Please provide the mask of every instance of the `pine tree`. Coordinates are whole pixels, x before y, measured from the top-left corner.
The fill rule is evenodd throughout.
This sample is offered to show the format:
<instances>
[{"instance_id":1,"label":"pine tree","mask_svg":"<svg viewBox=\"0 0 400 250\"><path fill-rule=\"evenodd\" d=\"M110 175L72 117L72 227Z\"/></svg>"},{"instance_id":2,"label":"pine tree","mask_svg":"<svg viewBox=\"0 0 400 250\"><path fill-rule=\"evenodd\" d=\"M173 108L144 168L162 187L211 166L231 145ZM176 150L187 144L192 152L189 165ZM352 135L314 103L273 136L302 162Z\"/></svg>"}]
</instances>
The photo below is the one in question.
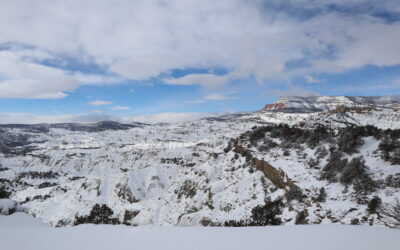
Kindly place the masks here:
<instances>
[{"instance_id":1,"label":"pine tree","mask_svg":"<svg viewBox=\"0 0 400 250\"><path fill-rule=\"evenodd\" d=\"M374 196L369 202L368 205L367 210L369 214L372 214L377 213L377 212L381 206L382 205L382 201L378 196Z\"/></svg>"},{"instance_id":2,"label":"pine tree","mask_svg":"<svg viewBox=\"0 0 400 250\"><path fill-rule=\"evenodd\" d=\"M283 224L282 223L281 219L277 216L282 214L283 203L281 199L274 201L266 201L266 202L262 207L261 205L257 206L252 209L251 222L252 225L256 226L277 225Z\"/></svg>"},{"instance_id":3,"label":"pine tree","mask_svg":"<svg viewBox=\"0 0 400 250\"><path fill-rule=\"evenodd\" d=\"M321 187L319 191L319 196L318 194L317 201L320 202L325 202L326 200L327 194L324 187Z\"/></svg>"}]
</instances>

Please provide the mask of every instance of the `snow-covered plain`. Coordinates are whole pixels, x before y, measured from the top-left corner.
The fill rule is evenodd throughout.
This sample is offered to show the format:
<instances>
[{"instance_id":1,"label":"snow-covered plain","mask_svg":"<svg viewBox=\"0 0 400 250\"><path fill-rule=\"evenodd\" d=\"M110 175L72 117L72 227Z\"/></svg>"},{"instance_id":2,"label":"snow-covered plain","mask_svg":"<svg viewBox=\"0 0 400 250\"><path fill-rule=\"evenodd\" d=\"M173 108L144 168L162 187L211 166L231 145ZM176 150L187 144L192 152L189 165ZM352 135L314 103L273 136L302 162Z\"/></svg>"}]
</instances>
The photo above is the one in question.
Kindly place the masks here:
<instances>
[{"instance_id":1,"label":"snow-covered plain","mask_svg":"<svg viewBox=\"0 0 400 250\"><path fill-rule=\"evenodd\" d=\"M254 227L241 228L201 227L138 227L99 225L83 225L72 227L54 228L26 214L19 213L8 216L0 216L0 249L5 250L92 250L126 249L167 250L214 250L272 249L287 250L335 250L339 249L358 250L398 250L400 243L400 230L379 227L359 226L327 225Z\"/></svg>"}]
</instances>

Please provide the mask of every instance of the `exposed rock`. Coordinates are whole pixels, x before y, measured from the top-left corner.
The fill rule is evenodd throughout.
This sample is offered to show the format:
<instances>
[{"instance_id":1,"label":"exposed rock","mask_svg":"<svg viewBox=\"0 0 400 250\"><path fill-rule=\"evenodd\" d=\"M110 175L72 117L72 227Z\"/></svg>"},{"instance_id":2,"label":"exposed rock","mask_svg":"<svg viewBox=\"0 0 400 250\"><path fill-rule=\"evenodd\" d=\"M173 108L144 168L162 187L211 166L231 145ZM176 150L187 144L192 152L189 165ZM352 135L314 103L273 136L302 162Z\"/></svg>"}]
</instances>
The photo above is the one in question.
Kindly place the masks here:
<instances>
[{"instance_id":1,"label":"exposed rock","mask_svg":"<svg viewBox=\"0 0 400 250\"><path fill-rule=\"evenodd\" d=\"M287 189L293 186L293 182L291 180L283 170L275 168L270 164L264 160L260 160L252 156L251 152L247 149L243 148L242 146L236 145L234 149L234 152L238 153L245 157L250 158L252 166L253 166L258 170L264 173L265 177L269 179L272 183L278 187L278 188Z\"/></svg>"},{"instance_id":2,"label":"exposed rock","mask_svg":"<svg viewBox=\"0 0 400 250\"><path fill-rule=\"evenodd\" d=\"M140 213L140 211L134 210L135 211L126 210L124 214L123 223L123 224L130 225L131 225L131 220L135 217Z\"/></svg>"},{"instance_id":3,"label":"exposed rock","mask_svg":"<svg viewBox=\"0 0 400 250\"><path fill-rule=\"evenodd\" d=\"M274 167L267 162L263 160L260 160L256 158L252 158L252 164L259 170L263 172L267 179L268 178L274 184L279 188L287 189L293 186L293 182L291 180L283 170L274 168Z\"/></svg>"}]
</instances>

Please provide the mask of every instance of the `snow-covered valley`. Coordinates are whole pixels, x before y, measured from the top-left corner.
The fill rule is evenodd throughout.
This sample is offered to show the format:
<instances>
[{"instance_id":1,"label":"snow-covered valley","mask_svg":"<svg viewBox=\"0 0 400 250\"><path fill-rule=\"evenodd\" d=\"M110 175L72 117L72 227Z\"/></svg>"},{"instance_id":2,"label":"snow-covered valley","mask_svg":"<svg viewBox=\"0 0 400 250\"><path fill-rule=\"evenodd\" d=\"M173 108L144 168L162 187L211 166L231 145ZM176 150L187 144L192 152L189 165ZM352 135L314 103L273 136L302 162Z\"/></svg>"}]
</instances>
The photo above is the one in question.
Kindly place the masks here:
<instances>
[{"instance_id":1,"label":"snow-covered valley","mask_svg":"<svg viewBox=\"0 0 400 250\"><path fill-rule=\"evenodd\" d=\"M23 211L55 226L69 226L84 223L95 223L92 214L105 213L109 218L98 223L123 224L137 226L224 226L235 221L246 225L253 215L253 209L270 201L282 200L281 213L277 215L281 224L330 224L334 223L391 226L391 219L378 212L368 210L372 199L379 196L381 207L394 204L400 196L400 166L397 160L398 147L391 151L391 158L383 159L380 147L384 136L392 135L389 129L400 129L400 114L395 108L384 107L339 110L329 110L315 113L257 112L229 115L176 124L132 124L128 126L104 123L96 127L64 125L1 126L0 178L3 196L0 205L3 215L15 211ZM338 149L345 168L336 173L327 168ZM355 172L359 173L350 179L344 177ZM374 130L365 129L367 125L374 125ZM285 133L294 133L288 137Z\"/></svg>"}]
</instances>

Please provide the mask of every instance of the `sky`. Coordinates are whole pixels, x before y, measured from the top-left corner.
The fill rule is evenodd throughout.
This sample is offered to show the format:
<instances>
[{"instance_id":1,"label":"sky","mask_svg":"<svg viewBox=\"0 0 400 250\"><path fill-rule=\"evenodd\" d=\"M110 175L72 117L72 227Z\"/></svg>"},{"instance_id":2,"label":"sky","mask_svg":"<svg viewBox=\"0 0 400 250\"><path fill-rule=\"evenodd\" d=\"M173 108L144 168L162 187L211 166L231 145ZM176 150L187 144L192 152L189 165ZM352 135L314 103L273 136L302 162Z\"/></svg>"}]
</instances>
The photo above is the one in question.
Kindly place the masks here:
<instances>
[{"instance_id":1,"label":"sky","mask_svg":"<svg viewBox=\"0 0 400 250\"><path fill-rule=\"evenodd\" d=\"M400 95L400 0L286 0L173 0L85 0L0 0L0 123L93 122L104 120L154 122L175 122L194 119L214 114L257 110L285 95L307 96L314 95L359 95L366 96Z\"/></svg>"}]
</instances>

